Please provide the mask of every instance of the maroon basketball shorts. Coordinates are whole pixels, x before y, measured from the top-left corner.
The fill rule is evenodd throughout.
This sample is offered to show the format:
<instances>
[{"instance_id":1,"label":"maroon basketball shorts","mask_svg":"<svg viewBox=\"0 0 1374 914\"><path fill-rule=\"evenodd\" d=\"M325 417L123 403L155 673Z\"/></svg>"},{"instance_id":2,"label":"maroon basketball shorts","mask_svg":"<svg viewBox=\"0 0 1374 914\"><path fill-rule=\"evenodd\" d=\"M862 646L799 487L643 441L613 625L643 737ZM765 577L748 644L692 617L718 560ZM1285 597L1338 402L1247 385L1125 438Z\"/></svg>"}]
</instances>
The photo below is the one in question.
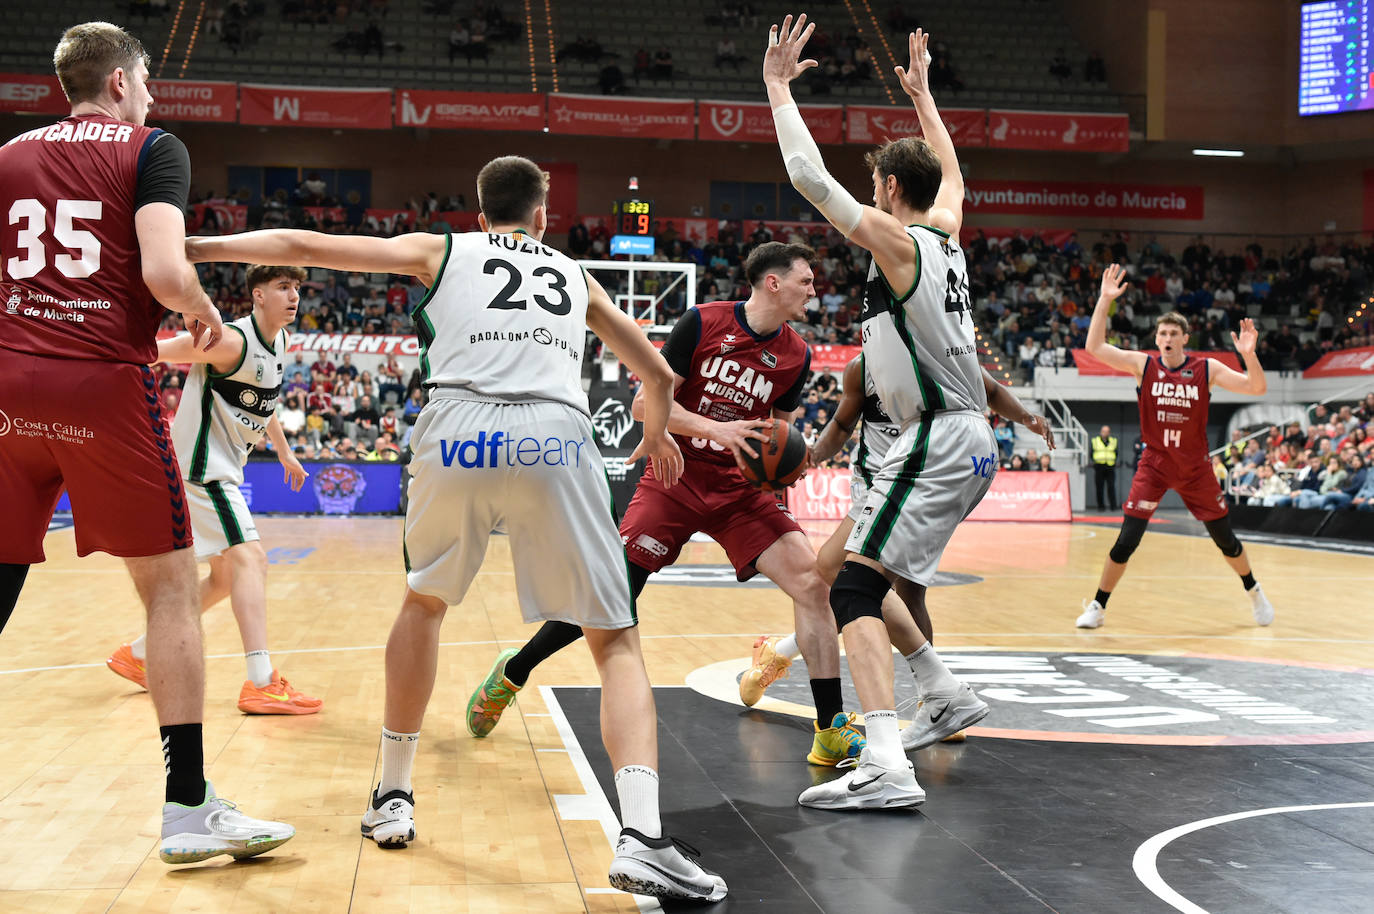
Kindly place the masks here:
<instances>
[{"instance_id":1,"label":"maroon basketball shorts","mask_svg":"<svg viewBox=\"0 0 1374 914\"><path fill-rule=\"evenodd\" d=\"M652 572L673 564L694 532L704 532L723 547L741 582L758 574L753 561L784 534L802 530L790 512L769 493L753 488L736 469L687 458L682 479L673 488L666 488L648 472L640 480L619 529L630 561Z\"/></svg>"},{"instance_id":2,"label":"maroon basketball shorts","mask_svg":"<svg viewBox=\"0 0 1374 914\"><path fill-rule=\"evenodd\" d=\"M1227 515L1229 510L1210 464L1205 458L1187 465L1178 465L1149 457L1148 450L1136 470L1127 499L1123 505L1123 513L1129 516L1150 519L1167 489L1173 489L1178 492L1191 514L1200 521L1205 522L1219 519Z\"/></svg>"},{"instance_id":3,"label":"maroon basketball shorts","mask_svg":"<svg viewBox=\"0 0 1374 914\"><path fill-rule=\"evenodd\" d=\"M78 554L100 551L123 557L152 556L191 546L192 536L182 483L152 374L146 366L90 360L50 358L0 349L0 505L5 505L6 521L0 525L0 563L29 564L44 561L43 539L64 485L71 500Z\"/></svg>"}]
</instances>

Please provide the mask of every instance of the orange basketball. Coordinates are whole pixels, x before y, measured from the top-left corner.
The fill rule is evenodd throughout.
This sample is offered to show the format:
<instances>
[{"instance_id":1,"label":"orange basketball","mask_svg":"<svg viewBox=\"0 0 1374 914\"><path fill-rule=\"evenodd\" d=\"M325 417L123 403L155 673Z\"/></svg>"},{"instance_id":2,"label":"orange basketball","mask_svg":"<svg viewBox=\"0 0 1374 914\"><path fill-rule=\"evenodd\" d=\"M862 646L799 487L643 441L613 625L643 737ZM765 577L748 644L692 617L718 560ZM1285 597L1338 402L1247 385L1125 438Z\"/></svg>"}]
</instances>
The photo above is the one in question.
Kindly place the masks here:
<instances>
[{"instance_id":1,"label":"orange basketball","mask_svg":"<svg viewBox=\"0 0 1374 914\"><path fill-rule=\"evenodd\" d=\"M741 470L745 478L753 485L766 491L778 491L796 482L802 474L806 458L806 446L800 431L785 421L774 418L764 440L751 442L759 456L751 457L745 452L741 452Z\"/></svg>"}]
</instances>

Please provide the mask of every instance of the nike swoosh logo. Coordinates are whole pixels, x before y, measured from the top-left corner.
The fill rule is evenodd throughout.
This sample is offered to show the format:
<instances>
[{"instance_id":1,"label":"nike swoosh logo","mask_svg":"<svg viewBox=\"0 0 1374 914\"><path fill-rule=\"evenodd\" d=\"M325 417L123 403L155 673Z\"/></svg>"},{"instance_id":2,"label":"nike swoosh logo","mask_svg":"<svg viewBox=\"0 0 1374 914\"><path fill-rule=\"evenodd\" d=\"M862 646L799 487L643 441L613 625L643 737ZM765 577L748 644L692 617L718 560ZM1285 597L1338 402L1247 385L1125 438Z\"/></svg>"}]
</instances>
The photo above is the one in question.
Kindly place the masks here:
<instances>
[{"instance_id":1,"label":"nike swoosh logo","mask_svg":"<svg viewBox=\"0 0 1374 914\"><path fill-rule=\"evenodd\" d=\"M942 706L938 713L932 713L930 720L932 724L938 723L950 706L947 704Z\"/></svg>"},{"instance_id":2,"label":"nike swoosh logo","mask_svg":"<svg viewBox=\"0 0 1374 914\"><path fill-rule=\"evenodd\" d=\"M848 789L852 792L857 791L872 784L881 779L882 775L863 782L853 781L848 785Z\"/></svg>"},{"instance_id":3,"label":"nike swoosh logo","mask_svg":"<svg viewBox=\"0 0 1374 914\"><path fill-rule=\"evenodd\" d=\"M279 694L263 691L263 695L269 698L280 701L289 701L289 695L284 692Z\"/></svg>"}]
</instances>

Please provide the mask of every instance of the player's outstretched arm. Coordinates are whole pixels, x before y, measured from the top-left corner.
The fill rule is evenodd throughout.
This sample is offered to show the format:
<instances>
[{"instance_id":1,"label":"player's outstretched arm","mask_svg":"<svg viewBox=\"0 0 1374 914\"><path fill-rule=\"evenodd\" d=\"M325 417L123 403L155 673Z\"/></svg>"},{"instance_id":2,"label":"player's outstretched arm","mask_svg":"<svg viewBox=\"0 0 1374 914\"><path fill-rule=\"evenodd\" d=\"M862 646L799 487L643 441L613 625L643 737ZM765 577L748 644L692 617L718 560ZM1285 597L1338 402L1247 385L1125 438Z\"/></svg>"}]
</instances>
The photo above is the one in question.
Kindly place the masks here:
<instances>
[{"instance_id":1,"label":"player's outstretched arm","mask_svg":"<svg viewBox=\"0 0 1374 914\"><path fill-rule=\"evenodd\" d=\"M1123 350L1106 342L1107 318L1111 303L1130 285L1125 279L1124 267L1112 263L1103 273L1100 295L1096 303L1087 334L1086 349L1090 355L1118 370L1131 373L1139 380L1149 356L1142 352Z\"/></svg>"},{"instance_id":2,"label":"player's outstretched arm","mask_svg":"<svg viewBox=\"0 0 1374 914\"><path fill-rule=\"evenodd\" d=\"M595 279L587 275L589 296L587 326L601 339L643 380L643 386L635 400L642 400L644 431L641 443L627 459L628 464L646 456L652 461L655 475L666 487L677 483L683 469L683 458L679 448L667 430L674 389L675 375L663 357L653 347L635 322L612 302L609 296Z\"/></svg>"},{"instance_id":3,"label":"player's outstretched arm","mask_svg":"<svg viewBox=\"0 0 1374 914\"><path fill-rule=\"evenodd\" d=\"M965 192L963 179L953 142L935 104L928 82L928 69L932 59L928 51L929 35L919 28L909 35L909 65L905 68L897 66L894 71L903 90L913 102L925 139L941 160L941 184L932 208L928 213L929 225L947 232L957 238L962 225L962 215Z\"/></svg>"},{"instance_id":4,"label":"player's outstretched arm","mask_svg":"<svg viewBox=\"0 0 1374 914\"><path fill-rule=\"evenodd\" d=\"M157 345L158 355L157 362L173 364L206 363L217 372L224 373L239 364L244 354L246 343L243 336L237 332L227 332L207 349L197 345L192 334L186 333L170 338L158 340Z\"/></svg>"},{"instance_id":5,"label":"player's outstretched arm","mask_svg":"<svg viewBox=\"0 0 1374 914\"><path fill-rule=\"evenodd\" d=\"M815 445L811 449L810 460L813 465L817 465L835 456L850 439L861 417L864 398L864 386L861 356L853 358L846 366L842 376L842 395L832 418L819 435Z\"/></svg>"},{"instance_id":6,"label":"player's outstretched arm","mask_svg":"<svg viewBox=\"0 0 1374 914\"><path fill-rule=\"evenodd\" d=\"M198 276L184 249L185 217L178 208L167 202L151 202L140 207L135 214L135 229L139 245L143 281L155 298L168 310L182 314L192 343L208 350L214 348L221 340L224 330L219 312L200 284Z\"/></svg>"},{"instance_id":7,"label":"player's outstretched arm","mask_svg":"<svg viewBox=\"0 0 1374 914\"><path fill-rule=\"evenodd\" d=\"M1267 390L1267 379L1263 368L1256 356L1258 333L1253 321L1247 318L1240 322L1241 334L1231 333L1233 344L1241 356L1245 369L1244 373L1238 372L1216 359L1209 359L1209 374L1212 384L1233 392L1258 396L1265 394Z\"/></svg>"},{"instance_id":8,"label":"player's outstretched arm","mask_svg":"<svg viewBox=\"0 0 1374 914\"><path fill-rule=\"evenodd\" d=\"M197 236L186 239L186 256L194 263L224 261L246 263L290 264L359 272L382 272L416 276L426 285L432 285L441 268L447 247L445 235L415 232L388 238L336 235L301 230L271 229L224 236Z\"/></svg>"},{"instance_id":9,"label":"player's outstretched arm","mask_svg":"<svg viewBox=\"0 0 1374 914\"><path fill-rule=\"evenodd\" d=\"M1012 394L1009 389L1000 383L982 368L983 380L989 406L993 411L1006 420L1023 425L1044 439L1049 450L1053 450L1055 446L1053 430L1046 418L1029 412L1021 401Z\"/></svg>"},{"instance_id":10,"label":"player's outstretched arm","mask_svg":"<svg viewBox=\"0 0 1374 914\"><path fill-rule=\"evenodd\" d=\"M911 260L912 243L902 224L891 215L860 203L828 173L820 152L802 118L790 92L790 82L818 63L814 60L801 60L801 54L814 29L803 13L794 21L790 15L785 18L780 29L776 24L770 28L769 45L764 57L763 76L773 114L780 151L791 183L843 235L870 251L889 282L904 289L916 278Z\"/></svg>"}]
</instances>

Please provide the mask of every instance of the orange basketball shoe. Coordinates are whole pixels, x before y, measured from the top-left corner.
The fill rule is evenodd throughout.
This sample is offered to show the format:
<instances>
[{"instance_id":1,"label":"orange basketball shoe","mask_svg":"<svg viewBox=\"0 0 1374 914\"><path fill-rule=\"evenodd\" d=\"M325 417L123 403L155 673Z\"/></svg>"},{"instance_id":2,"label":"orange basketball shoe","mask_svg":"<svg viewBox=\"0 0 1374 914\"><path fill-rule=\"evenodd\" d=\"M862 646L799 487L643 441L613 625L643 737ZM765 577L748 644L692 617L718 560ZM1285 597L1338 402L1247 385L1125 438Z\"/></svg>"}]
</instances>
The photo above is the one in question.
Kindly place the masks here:
<instances>
[{"instance_id":1,"label":"orange basketball shoe","mask_svg":"<svg viewBox=\"0 0 1374 914\"><path fill-rule=\"evenodd\" d=\"M776 652L777 644L784 639L779 636L760 636L754 643L752 666L739 680L739 693L743 704L751 707L761 700L767 688L778 679L786 677L791 665L791 659Z\"/></svg>"},{"instance_id":2,"label":"orange basketball shoe","mask_svg":"<svg viewBox=\"0 0 1374 914\"><path fill-rule=\"evenodd\" d=\"M105 661L110 670L146 690L147 686L145 661L134 656L130 644L124 643Z\"/></svg>"},{"instance_id":3,"label":"orange basketball shoe","mask_svg":"<svg viewBox=\"0 0 1374 914\"><path fill-rule=\"evenodd\" d=\"M247 714L265 714L298 715L317 713L321 708L323 703L321 699L310 697L293 688L277 671L273 669L272 680L267 686L258 687L250 680L244 681L237 707Z\"/></svg>"}]
</instances>

